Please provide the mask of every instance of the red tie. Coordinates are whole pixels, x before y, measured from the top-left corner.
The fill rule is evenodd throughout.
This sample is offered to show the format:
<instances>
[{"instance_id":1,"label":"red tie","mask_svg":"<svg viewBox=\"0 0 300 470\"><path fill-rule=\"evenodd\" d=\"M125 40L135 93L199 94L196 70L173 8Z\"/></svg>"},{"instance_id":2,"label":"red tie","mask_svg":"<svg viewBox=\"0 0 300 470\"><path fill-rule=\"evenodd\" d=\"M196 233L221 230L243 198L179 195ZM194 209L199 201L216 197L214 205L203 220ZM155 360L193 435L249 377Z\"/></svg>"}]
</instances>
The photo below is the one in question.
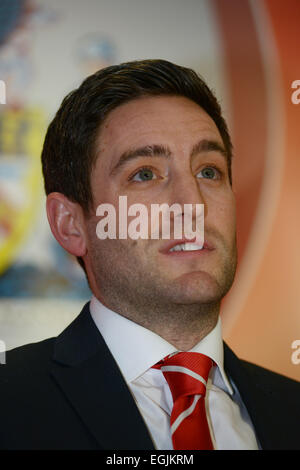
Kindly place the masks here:
<instances>
[{"instance_id":1,"label":"red tie","mask_svg":"<svg viewBox=\"0 0 300 470\"><path fill-rule=\"evenodd\" d=\"M181 352L167 357L155 365L154 368L160 368L169 385L173 398L174 403L170 421L173 446L174 450L213 450L213 446L208 425L205 408L205 401L206 385L210 369L214 363L210 358L202 354L193 352Z\"/></svg>"}]
</instances>

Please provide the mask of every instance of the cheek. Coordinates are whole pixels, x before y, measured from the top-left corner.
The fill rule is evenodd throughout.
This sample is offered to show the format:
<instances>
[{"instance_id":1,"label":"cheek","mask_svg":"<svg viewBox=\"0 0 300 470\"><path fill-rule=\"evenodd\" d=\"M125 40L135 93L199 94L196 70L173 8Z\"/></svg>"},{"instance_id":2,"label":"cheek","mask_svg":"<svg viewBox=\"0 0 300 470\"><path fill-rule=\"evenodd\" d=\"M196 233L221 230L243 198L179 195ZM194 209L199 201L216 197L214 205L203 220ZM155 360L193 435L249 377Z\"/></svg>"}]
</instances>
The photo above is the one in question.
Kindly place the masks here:
<instances>
[{"instance_id":1,"label":"cheek","mask_svg":"<svg viewBox=\"0 0 300 470\"><path fill-rule=\"evenodd\" d=\"M230 237L234 237L236 232L236 208L234 203L232 202L231 202L223 206L223 210L221 212L220 217L222 221L222 225L224 230Z\"/></svg>"},{"instance_id":2,"label":"cheek","mask_svg":"<svg viewBox=\"0 0 300 470\"><path fill-rule=\"evenodd\" d=\"M222 193L216 197L210 200L207 204L207 222L212 224L217 227L224 232L235 233L236 227L236 208L235 199L233 193L227 194Z\"/></svg>"}]
</instances>

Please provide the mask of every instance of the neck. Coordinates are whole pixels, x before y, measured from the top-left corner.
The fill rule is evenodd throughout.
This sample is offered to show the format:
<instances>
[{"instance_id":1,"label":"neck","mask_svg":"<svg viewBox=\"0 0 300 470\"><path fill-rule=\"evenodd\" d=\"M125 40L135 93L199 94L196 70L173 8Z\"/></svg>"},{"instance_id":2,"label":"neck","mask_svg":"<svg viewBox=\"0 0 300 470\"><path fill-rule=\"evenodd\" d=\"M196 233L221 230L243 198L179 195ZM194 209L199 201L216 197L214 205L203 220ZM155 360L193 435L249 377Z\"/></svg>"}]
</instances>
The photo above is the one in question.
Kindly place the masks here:
<instances>
[{"instance_id":1,"label":"neck","mask_svg":"<svg viewBox=\"0 0 300 470\"><path fill-rule=\"evenodd\" d=\"M218 317L218 311L214 313L210 312L209 316L202 313L204 312L199 310L198 313L198 318L189 318L184 326L180 321L176 323L161 325L155 326L157 325L150 326L149 329L153 331L181 351L189 351L213 330L217 323Z\"/></svg>"},{"instance_id":2,"label":"neck","mask_svg":"<svg viewBox=\"0 0 300 470\"><path fill-rule=\"evenodd\" d=\"M181 351L187 351L191 349L210 333L217 323L220 309L220 302L208 304L184 304L160 305L147 305L147 308L138 308L138 306L122 305L118 304L115 299L107 301L100 296L96 295L99 301L111 310L116 312L134 322L155 333L174 346Z\"/></svg>"}]
</instances>

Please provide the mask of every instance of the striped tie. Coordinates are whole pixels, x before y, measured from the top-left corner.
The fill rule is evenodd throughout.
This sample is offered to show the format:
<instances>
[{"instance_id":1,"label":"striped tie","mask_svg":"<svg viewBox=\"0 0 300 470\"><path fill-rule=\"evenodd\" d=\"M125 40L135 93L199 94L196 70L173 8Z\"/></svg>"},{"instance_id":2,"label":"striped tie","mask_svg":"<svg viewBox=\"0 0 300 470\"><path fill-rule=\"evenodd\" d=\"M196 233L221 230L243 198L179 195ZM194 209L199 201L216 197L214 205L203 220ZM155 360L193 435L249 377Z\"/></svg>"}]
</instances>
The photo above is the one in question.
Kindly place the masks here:
<instances>
[{"instance_id":1,"label":"striped tie","mask_svg":"<svg viewBox=\"0 0 300 470\"><path fill-rule=\"evenodd\" d=\"M168 356L152 367L161 369L169 385L173 398L174 403L170 419L172 440L174 450L213 450L213 446L208 425L205 408L205 401L206 385L209 373L213 363L211 359L203 354L191 352L181 352Z\"/></svg>"}]
</instances>

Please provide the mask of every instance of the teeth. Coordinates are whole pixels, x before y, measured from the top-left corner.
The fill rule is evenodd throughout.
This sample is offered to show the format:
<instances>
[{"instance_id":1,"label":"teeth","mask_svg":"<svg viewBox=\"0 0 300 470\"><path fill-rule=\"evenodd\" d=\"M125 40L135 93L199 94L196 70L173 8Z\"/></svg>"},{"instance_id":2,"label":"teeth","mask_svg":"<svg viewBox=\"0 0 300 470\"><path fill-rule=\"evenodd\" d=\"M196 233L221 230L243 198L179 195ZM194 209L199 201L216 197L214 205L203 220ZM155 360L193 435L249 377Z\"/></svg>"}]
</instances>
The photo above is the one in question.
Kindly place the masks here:
<instances>
[{"instance_id":1,"label":"teeth","mask_svg":"<svg viewBox=\"0 0 300 470\"><path fill-rule=\"evenodd\" d=\"M170 252L177 251L192 251L199 250L203 248L203 246L195 244L196 243L182 243L184 244L179 244L174 246L173 248L169 250Z\"/></svg>"}]
</instances>

